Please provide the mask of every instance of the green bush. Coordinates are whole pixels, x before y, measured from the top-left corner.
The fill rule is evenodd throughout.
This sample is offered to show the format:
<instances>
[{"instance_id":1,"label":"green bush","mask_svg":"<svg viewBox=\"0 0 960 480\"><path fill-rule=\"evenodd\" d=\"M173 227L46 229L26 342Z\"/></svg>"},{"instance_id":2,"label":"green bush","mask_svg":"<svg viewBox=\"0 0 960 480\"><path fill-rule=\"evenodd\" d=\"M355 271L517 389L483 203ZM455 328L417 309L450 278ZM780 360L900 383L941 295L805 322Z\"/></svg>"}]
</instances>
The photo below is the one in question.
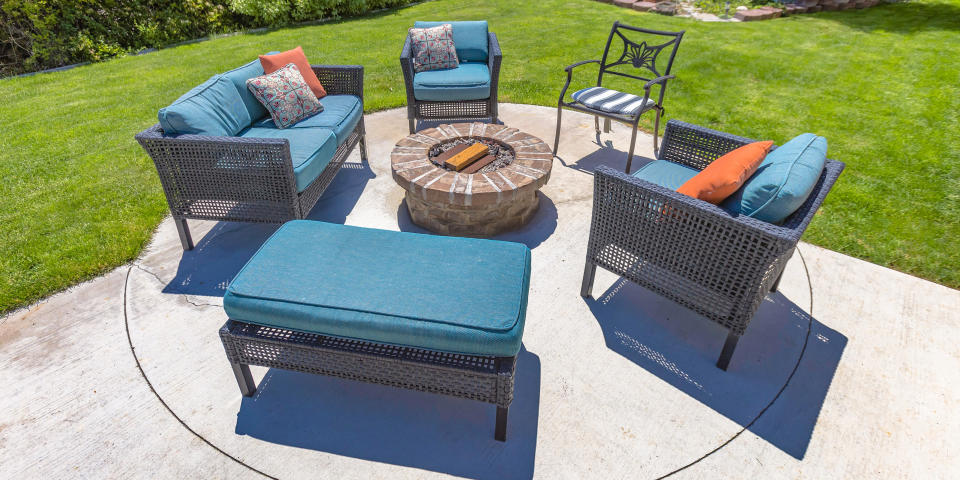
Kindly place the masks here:
<instances>
[{"instance_id":1,"label":"green bush","mask_svg":"<svg viewBox=\"0 0 960 480\"><path fill-rule=\"evenodd\" d=\"M396 6L406 3L410 0L230 0L230 7L235 12L252 17L259 23L263 25L273 26L331 17L354 15L381 8Z\"/></svg>"},{"instance_id":2,"label":"green bush","mask_svg":"<svg viewBox=\"0 0 960 480\"><path fill-rule=\"evenodd\" d=\"M160 46L174 42L235 30L243 25L244 19L230 10L225 0L0 0L0 76L55 67L85 61L96 61L145 48Z\"/></svg>"},{"instance_id":3,"label":"green bush","mask_svg":"<svg viewBox=\"0 0 960 480\"><path fill-rule=\"evenodd\" d=\"M274 26L323 18L356 15L375 9L406 4L408 0L0 0L0 77L87 61L97 61L146 48L154 48L178 42L251 27Z\"/></svg>"}]
</instances>

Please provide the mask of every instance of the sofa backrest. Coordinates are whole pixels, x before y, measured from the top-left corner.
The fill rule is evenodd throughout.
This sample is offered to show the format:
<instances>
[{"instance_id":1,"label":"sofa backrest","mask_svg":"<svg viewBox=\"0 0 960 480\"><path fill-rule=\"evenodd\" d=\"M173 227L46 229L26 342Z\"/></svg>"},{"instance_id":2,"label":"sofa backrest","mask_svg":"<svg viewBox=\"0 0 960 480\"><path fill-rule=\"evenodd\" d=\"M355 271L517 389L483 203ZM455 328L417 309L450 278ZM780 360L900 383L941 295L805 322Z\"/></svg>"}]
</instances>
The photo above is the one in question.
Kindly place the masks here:
<instances>
[{"instance_id":1,"label":"sofa backrest","mask_svg":"<svg viewBox=\"0 0 960 480\"><path fill-rule=\"evenodd\" d=\"M158 119L165 134L192 134L216 136L233 136L251 124L252 120L242 97L231 79L218 74L184 94L170 105L159 110Z\"/></svg>"},{"instance_id":2,"label":"sofa backrest","mask_svg":"<svg viewBox=\"0 0 960 480\"><path fill-rule=\"evenodd\" d=\"M459 62L486 62L488 58L488 26L487 21L455 21L451 22L431 21L416 21L414 28L429 28L449 23L452 27L453 38Z\"/></svg>"},{"instance_id":3,"label":"sofa backrest","mask_svg":"<svg viewBox=\"0 0 960 480\"><path fill-rule=\"evenodd\" d=\"M264 70L258 58L244 65L223 73L223 76L228 78L235 86L251 119L254 121L266 116L268 112L247 87L246 82L247 80L255 77L264 75Z\"/></svg>"}]
</instances>

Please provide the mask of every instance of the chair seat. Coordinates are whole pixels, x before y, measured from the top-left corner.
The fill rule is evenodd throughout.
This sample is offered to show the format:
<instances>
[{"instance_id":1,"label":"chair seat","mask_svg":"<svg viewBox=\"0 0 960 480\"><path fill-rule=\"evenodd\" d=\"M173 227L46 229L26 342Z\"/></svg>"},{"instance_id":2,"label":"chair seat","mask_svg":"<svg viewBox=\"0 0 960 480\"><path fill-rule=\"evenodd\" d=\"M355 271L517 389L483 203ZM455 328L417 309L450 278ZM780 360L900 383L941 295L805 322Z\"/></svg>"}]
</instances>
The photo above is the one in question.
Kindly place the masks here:
<instances>
[{"instance_id":1,"label":"chair seat","mask_svg":"<svg viewBox=\"0 0 960 480\"><path fill-rule=\"evenodd\" d=\"M332 130L337 140L338 145L342 144L357 125L362 115L363 107L361 99L353 95L327 95L319 100L323 107L323 111L300 121L286 128L289 129L312 128L318 127ZM277 128L269 114L251 125L256 128Z\"/></svg>"},{"instance_id":2,"label":"chair seat","mask_svg":"<svg viewBox=\"0 0 960 480\"><path fill-rule=\"evenodd\" d=\"M574 92L571 96L575 101L588 108L608 113L629 116L635 116L654 107L657 103L649 98L644 101L643 97L601 87L590 87Z\"/></svg>"},{"instance_id":3,"label":"chair seat","mask_svg":"<svg viewBox=\"0 0 960 480\"><path fill-rule=\"evenodd\" d=\"M339 144L333 130L318 127L281 129L260 127L249 127L240 132L237 136L247 138L283 138L288 139L296 183L297 191L302 192L321 174L333 158Z\"/></svg>"},{"instance_id":4,"label":"chair seat","mask_svg":"<svg viewBox=\"0 0 960 480\"><path fill-rule=\"evenodd\" d=\"M299 220L286 223L267 241L228 286L223 303L229 318L243 322L329 336L455 353L491 356L514 356L519 352L526 310L530 271L530 251L525 245L510 242L387 231L311 221Z\"/></svg>"},{"instance_id":5,"label":"chair seat","mask_svg":"<svg viewBox=\"0 0 960 480\"><path fill-rule=\"evenodd\" d=\"M462 62L457 68L451 69L426 71L415 73L413 83L414 95L417 100L432 101L476 100L489 98L491 85L489 68L486 63L476 62Z\"/></svg>"},{"instance_id":6,"label":"chair seat","mask_svg":"<svg viewBox=\"0 0 960 480\"><path fill-rule=\"evenodd\" d=\"M672 190L676 190L688 180L700 172L698 170L676 163L664 160L655 160L645 165L632 174L634 177L639 178Z\"/></svg>"}]
</instances>

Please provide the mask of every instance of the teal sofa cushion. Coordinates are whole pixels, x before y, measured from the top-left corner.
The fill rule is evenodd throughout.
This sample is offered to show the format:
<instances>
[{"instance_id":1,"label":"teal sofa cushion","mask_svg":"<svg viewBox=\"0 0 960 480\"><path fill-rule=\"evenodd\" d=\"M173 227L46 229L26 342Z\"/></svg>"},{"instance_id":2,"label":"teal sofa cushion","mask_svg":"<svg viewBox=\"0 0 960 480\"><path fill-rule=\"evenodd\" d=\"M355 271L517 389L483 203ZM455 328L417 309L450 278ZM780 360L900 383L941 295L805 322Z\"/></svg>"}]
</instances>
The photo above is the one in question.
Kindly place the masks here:
<instances>
[{"instance_id":1,"label":"teal sofa cushion","mask_svg":"<svg viewBox=\"0 0 960 480\"><path fill-rule=\"evenodd\" d=\"M457 55L460 62L488 62L488 26L487 21L455 21L451 22L429 21L417 21L413 28L428 28L448 23L452 26L453 38Z\"/></svg>"},{"instance_id":2,"label":"teal sofa cushion","mask_svg":"<svg viewBox=\"0 0 960 480\"><path fill-rule=\"evenodd\" d=\"M251 127L242 131L238 136L246 138L280 138L287 139L289 143L297 191L302 192L319 176L334 157L337 147L337 141L333 131L323 128L314 128L284 129Z\"/></svg>"},{"instance_id":3,"label":"teal sofa cushion","mask_svg":"<svg viewBox=\"0 0 960 480\"><path fill-rule=\"evenodd\" d=\"M192 89L168 106L159 110L158 119L165 134L190 134L220 136L233 136L250 125L252 120L238 91L231 80L221 75L214 75L204 83Z\"/></svg>"},{"instance_id":4,"label":"teal sofa cushion","mask_svg":"<svg viewBox=\"0 0 960 480\"><path fill-rule=\"evenodd\" d=\"M825 138L809 133L804 133L768 153L756 171L737 192L719 205L732 214L744 215L772 223L780 223L801 206L808 198L820 177L826 162L827 142Z\"/></svg>"},{"instance_id":5,"label":"teal sofa cushion","mask_svg":"<svg viewBox=\"0 0 960 480\"><path fill-rule=\"evenodd\" d=\"M516 356L521 346L530 278L530 250L523 244L491 240L440 236L362 228L322 222L298 220L285 223L269 238L227 287L223 302L227 315L234 320L304 332L455 353L496 356Z\"/></svg>"},{"instance_id":6,"label":"teal sofa cushion","mask_svg":"<svg viewBox=\"0 0 960 480\"><path fill-rule=\"evenodd\" d=\"M323 107L323 111L287 127L287 129L306 128L313 128L318 127L332 130L336 136L338 145L343 143L359 122L363 111L363 105L359 97L351 95L327 95L319 100ZM252 125L254 127L277 128L268 114Z\"/></svg>"},{"instance_id":7,"label":"teal sofa cushion","mask_svg":"<svg viewBox=\"0 0 960 480\"><path fill-rule=\"evenodd\" d=\"M634 177L639 178L672 190L676 190L688 180L700 172L696 169L672 162L664 160L655 160L645 165L632 174Z\"/></svg>"},{"instance_id":8,"label":"teal sofa cushion","mask_svg":"<svg viewBox=\"0 0 960 480\"><path fill-rule=\"evenodd\" d=\"M415 74L413 83L414 95L417 100L436 101L471 100L485 99L490 97L490 72L486 63L461 63L456 69L436 70L419 72Z\"/></svg>"},{"instance_id":9,"label":"teal sofa cushion","mask_svg":"<svg viewBox=\"0 0 960 480\"><path fill-rule=\"evenodd\" d=\"M259 76L261 76L265 73L259 60L258 58L244 65L221 74L230 80L238 91L246 109L251 119L257 119L262 117L268 113L264 107L246 86L246 80Z\"/></svg>"}]
</instances>

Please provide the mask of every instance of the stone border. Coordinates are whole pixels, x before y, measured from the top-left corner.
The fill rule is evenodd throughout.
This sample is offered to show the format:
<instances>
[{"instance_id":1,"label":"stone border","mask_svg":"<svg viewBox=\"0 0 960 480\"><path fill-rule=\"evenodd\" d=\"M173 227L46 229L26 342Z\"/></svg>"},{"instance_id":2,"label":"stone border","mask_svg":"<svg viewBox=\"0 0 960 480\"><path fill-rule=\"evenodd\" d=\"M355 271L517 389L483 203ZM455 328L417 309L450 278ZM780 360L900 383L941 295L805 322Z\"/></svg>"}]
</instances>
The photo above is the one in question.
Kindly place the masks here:
<instances>
[{"instance_id":1,"label":"stone border","mask_svg":"<svg viewBox=\"0 0 960 480\"><path fill-rule=\"evenodd\" d=\"M482 206L496 204L506 195L513 195L526 190L537 190L548 182L552 166L553 151L541 140L519 130L501 125L476 123L444 124L415 133L398 142L391 155L393 177L399 185L409 192L417 194L427 201L445 203L462 206ZM510 164L490 173L465 174L445 170L435 165L427 159L428 150L436 145L460 137L487 138L500 141L514 150L516 159Z\"/></svg>"},{"instance_id":2,"label":"stone border","mask_svg":"<svg viewBox=\"0 0 960 480\"><path fill-rule=\"evenodd\" d=\"M470 123L443 124L409 135L397 143L391 154L391 169L394 180L406 190L407 206L416 223L438 233L455 234L478 234L489 235L526 222L535 210L536 193L550 178L553 155L552 150L541 139L507 126L476 122ZM492 172L467 174L446 170L432 163L427 157L432 147L457 138L484 138L500 142L514 151L515 157L513 162ZM427 221L422 215L427 208L437 209L435 216L444 216L449 218ZM513 221L495 217L514 214L524 217ZM488 229L478 225L473 229L471 223L490 222ZM512 211L511 206L527 205L522 211ZM449 224L442 228L440 224Z\"/></svg>"},{"instance_id":3,"label":"stone border","mask_svg":"<svg viewBox=\"0 0 960 480\"><path fill-rule=\"evenodd\" d=\"M641 11L647 11L667 15L675 15L690 16L698 19L715 21L727 18L727 21L752 21L772 19L797 14L817 12L869 8L882 3L889 3L897 0L796 0L792 3L783 3L781 7L766 6L752 9L741 6L737 8L733 18L719 17L709 14L681 12L679 0L596 0L605 3L609 3L621 7Z\"/></svg>"}]
</instances>

